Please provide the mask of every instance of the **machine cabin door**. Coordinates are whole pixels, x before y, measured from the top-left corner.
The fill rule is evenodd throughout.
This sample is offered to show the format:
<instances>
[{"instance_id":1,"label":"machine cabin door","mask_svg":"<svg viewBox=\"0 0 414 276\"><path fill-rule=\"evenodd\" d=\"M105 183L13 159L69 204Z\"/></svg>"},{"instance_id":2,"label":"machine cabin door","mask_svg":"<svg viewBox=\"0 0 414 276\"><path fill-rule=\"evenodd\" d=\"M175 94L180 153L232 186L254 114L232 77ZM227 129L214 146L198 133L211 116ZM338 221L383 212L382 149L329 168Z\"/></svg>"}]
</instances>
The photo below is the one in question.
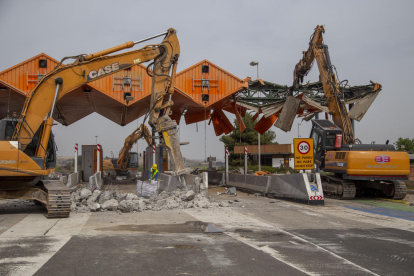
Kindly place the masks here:
<instances>
[{"instance_id":1,"label":"machine cabin door","mask_svg":"<svg viewBox=\"0 0 414 276\"><path fill-rule=\"evenodd\" d=\"M85 159L85 163L83 166L84 174L83 172L84 180L84 181L88 180L90 176L92 176L94 172L94 155L92 150L90 150L84 152L85 156L84 161Z\"/></svg>"},{"instance_id":2,"label":"machine cabin door","mask_svg":"<svg viewBox=\"0 0 414 276\"><path fill-rule=\"evenodd\" d=\"M323 168L324 166L325 160L325 151L323 141L323 133L316 128L313 128L311 132L311 137L309 138L313 138L314 142L313 141L314 149L314 155L315 163L318 167Z\"/></svg>"}]
</instances>

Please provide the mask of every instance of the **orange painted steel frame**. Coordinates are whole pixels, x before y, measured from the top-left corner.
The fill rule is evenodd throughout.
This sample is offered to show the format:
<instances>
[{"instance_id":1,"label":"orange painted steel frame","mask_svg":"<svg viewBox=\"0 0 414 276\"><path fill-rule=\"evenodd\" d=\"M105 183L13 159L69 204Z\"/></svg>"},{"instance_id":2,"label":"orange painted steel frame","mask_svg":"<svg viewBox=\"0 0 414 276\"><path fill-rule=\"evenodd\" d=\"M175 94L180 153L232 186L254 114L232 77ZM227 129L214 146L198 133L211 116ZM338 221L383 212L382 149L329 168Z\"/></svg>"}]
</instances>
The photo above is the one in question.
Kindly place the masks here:
<instances>
[{"instance_id":1,"label":"orange painted steel frame","mask_svg":"<svg viewBox=\"0 0 414 276\"><path fill-rule=\"evenodd\" d=\"M41 157L46 163L46 155L44 151L47 147L53 122L50 112L54 103L72 90L92 81L140 63L155 59L150 116L150 125L158 127L158 131L167 137L168 147L173 148L174 153L173 160L177 160L183 166L180 161L181 153L179 146L179 141L174 141L174 134L171 130L173 126L166 130L158 119L161 112L164 125L171 120L168 116L172 102L163 103L163 97L166 93L173 94L176 66L180 51L179 43L174 29L169 29L166 36L161 44L153 45L148 45L140 49L112 56L99 56L100 52L86 57L79 55L74 63L58 67L42 78L30 94L26 100L20 118L17 123L12 141L0 141L0 148L1 157L0 164L0 176L21 176L46 175L52 171L43 170L29 157L23 151L31 141L33 136L43 124L43 127L35 155ZM104 53L110 53L123 47L115 47ZM63 80L58 89L55 81ZM171 77L168 75L171 69ZM170 141L175 142L173 146ZM177 169L185 169L180 167Z\"/></svg>"}]
</instances>

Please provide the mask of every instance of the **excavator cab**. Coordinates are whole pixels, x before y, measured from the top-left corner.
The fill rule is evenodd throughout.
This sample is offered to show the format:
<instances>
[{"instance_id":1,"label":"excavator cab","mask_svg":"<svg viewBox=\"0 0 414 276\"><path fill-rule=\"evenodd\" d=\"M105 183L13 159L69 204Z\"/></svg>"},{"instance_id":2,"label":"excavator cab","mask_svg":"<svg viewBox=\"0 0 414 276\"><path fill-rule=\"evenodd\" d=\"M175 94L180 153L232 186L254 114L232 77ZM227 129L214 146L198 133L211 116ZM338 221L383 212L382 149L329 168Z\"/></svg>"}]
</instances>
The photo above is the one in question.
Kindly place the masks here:
<instances>
[{"instance_id":1,"label":"excavator cab","mask_svg":"<svg viewBox=\"0 0 414 276\"><path fill-rule=\"evenodd\" d=\"M138 169L138 153L134 152L130 152L130 154L128 162L127 168L134 169Z\"/></svg>"},{"instance_id":2,"label":"excavator cab","mask_svg":"<svg viewBox=\"0 0 414 276\"><path fill-rule=\"evenodd\" d=\"M322 170L325 166L325 156L327 151L339 150L341 147L341 141L343 131L332 122L328 120L324 120L312 120L312 128L310 136L314 141L314 156L315 164Z\"/></svg>"},{"instance_id":3,"label":"excavator cab","mask_svg":"<svg viewBox=\"0 0 414 276\"><path fill-rule=\"evenodd\" d=\"M47 155L46 160L46 168L44 166L43 158L35 156L36 149L40 140L39 138L41 131L40 127L33 137L31 141L27 146L23 152L35 162L41 169L55 168L56 164L56 145L54 139L54 135L51 133L47 147L46 151ZM0 121L0 141L11 141L15 128L17 124L18 120L14 118L5 118Z\"/></svg>"}]
</instances>

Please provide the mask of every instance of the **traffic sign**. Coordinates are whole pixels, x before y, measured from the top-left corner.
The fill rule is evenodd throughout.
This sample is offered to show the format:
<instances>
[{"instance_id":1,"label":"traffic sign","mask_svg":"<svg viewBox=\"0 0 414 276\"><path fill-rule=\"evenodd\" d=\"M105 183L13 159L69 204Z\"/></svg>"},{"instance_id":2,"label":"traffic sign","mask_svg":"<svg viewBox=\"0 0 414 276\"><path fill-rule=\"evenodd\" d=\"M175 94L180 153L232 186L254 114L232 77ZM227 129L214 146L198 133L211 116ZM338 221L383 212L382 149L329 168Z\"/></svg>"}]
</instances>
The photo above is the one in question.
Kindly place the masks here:
<instances>
[{"instance_id":1,"label":"traffic sign","mask_svg":"<svg viewBox=\"0 0 414 276\"><path fill-rule=\"evenodd\" d=\"M313 139L311 138L295 138L294 141L294 151L295 169L298 170L314 169L314 160Z\"/></svg>"}]
</instances>

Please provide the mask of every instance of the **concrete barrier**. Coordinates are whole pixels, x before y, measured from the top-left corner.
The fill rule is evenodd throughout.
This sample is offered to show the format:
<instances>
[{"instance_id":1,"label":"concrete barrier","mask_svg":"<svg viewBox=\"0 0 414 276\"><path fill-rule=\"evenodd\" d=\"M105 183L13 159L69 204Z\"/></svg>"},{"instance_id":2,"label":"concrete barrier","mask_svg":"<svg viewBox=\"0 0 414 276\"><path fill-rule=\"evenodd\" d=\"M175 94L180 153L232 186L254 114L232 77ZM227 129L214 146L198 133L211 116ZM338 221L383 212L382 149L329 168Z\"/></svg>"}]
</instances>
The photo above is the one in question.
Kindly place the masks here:
<instances>
[{"instance_id":1,"label":"concrete barrier","mask_svg":"<svg viewBox=\"0 0 414 276\"><path fill-rule=\"evenodd\" d=\"M62 181L66 186L68 182L68 177L66 176L62 176L62 178L61 176L59 180Z\"/></svg>"},{"instance_id":2,"label":"concrete barrier","mask_svg":"<svg viewBox=\"0 0 414 276\"><path fill-rule=\"evenodd\" d=\"M267 188L270 184L270 178L267 176L260 176L250 175L236 174L230 173L229 176L229 182L228 186L233 186L248 190L265 194L267 193Z\"/></svg>"},{"instance_id":3,"label":"concrete barrier","mask_svg":"<svg viewBox=\"0 0 414 276\"><path fill-rule=\"evenodd\" d=\"M208 184L211 185L225 185L225 173L223 172L208 172Z\"/></svg>"},{"instance_id":4,"label":"concrete barrier","mask_svg":"<svg viewBox=\"0 0 414 276\"><path fill-rule=\"evenodd\" d=\"M178 179L178 177L173 176L161 173L159 173L158 180L160 182L159 186L159 190L164 191L171 192L182 186L182 185Z\"/></svg>"},{"instance_id":5,"label":"concrete barrier","mask_svg":"<svg viewBox=\"0 0 414 276\"><path fill-rule=\"evenodd\" d=\"M275 175L269 176L271 179L270 186L268 187L267 194L268 196L278 198L282 198L293 201L313 205L324 205L324 200L322 186L319 174L315 174L315 182L309 182L308 175L301 173L303 174L279 175Z\"/></svg>"},{"instance_id":6,"label":"concrete barrier","mask_svg":"<svg viewBox=\"0 0 414 276\"><path fill-rule=\"evenodd\" d=\"M78 178L79 174L77 173L71 173L73 174L69 174L67 177L68 180L66 186L69 187L75 187L78 183Z\"/></svg>"},{"instance_id":7,"label":"concrete barrier","mask_svg":"<svg viewBox=\"0 0 414 276\"><path fill-rule=\"evenodd\" d=\"M198 193L199 191L199 185L196 184L195 181L197 177L197 175L189 174L183 174L183 178L185 182L185 184L188 189L192 189L194 192Z\"/></svg>"},{"instance_id":8,"label":"concrete barrier","mask_svg":"<svg viewBox=\"0 0 414 276\"><path fill-rule=\"evenodd\" d=\"M89 177L89 185L91 189L94 189L96 187L98 189L102 189L103 183L101 175L101 172L98 172Z\"/></svg>"},{"instance_id":9,"label":"concrete barrier","mask_svg":"<svg viewBox=\"0 0 414 276\"><path fill-rule=\"evenodd\" d=\"M307 174L276 175L260 176L236 174L229 174L229 186L233 186L242 189L262 193L269 197L280 198L300 203L312 205L324 205L324 199L321 181L319 173L314 175L315 182L310 182Z\"/></svg>"}]
</instances>

